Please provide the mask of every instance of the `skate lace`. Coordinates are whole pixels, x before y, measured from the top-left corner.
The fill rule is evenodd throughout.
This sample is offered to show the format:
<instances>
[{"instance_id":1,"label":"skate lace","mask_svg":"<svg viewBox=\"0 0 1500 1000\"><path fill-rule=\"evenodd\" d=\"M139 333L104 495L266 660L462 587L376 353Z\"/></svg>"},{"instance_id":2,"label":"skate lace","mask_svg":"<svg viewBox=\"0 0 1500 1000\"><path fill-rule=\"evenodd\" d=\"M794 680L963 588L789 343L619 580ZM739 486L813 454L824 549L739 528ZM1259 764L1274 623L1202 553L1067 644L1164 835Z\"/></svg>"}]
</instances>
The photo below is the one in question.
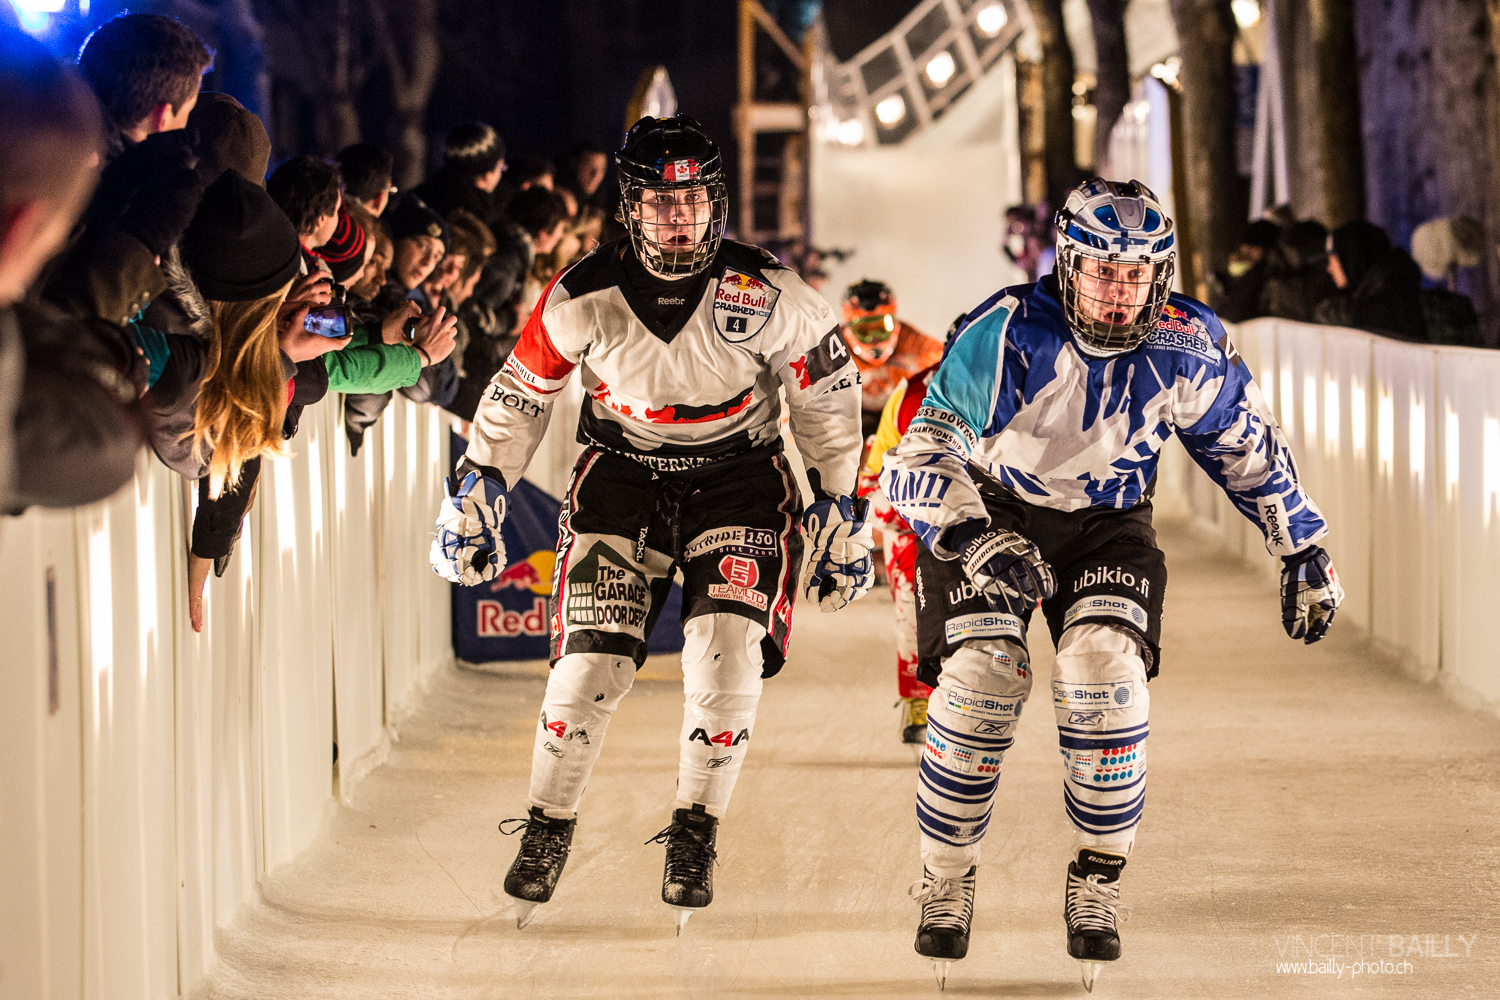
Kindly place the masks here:
<instances>
[{"instance_id":1,"label":"skate lace","mask_svg":"<svg viewBox=\"0 0 1500 1000\"><path fill-rule=\"evenodd\" d=\"M922 908L921 924L924 929L937 928L950 928L966 932L971 918L972 901L975 883L975 875L971 874L955 878L938 877L924 871L924 875L909 887L908 893Z\"/></svg>"},{"instance_id":2,"label":"skate lace","mask_svg":"<svg viewBox=\"0 0 1500 1000\"><path fill-rule=\"evenodd\" d=\"M712 866L717 864L717 852L705 835L673 822L644 844L665 844L667 848L664 880L669 882L686 881L702 881L706 879Z\"/></svg>"},{"instance_id":3,"label":"skate lace","mask_svg":"<svg viewBox=\"0 0 1500 1000\"><path fill-rule=\"evenodd\" d=\"M1082 877L1070 872L1068 876L1068 890L1065 916L1070 926L1075 929L1088 929L1114 932L1116 928L1116 915L1125 922L1130 919L1131 907L1119 902L1119 883L1101 883L1102 875L1094 874Z\"/></svg>"},{"instance_id":4,"label":"skate lace","mask_svg":"<svg viewBox=\"0 0 1500 1000\"><path fill-rule=\"evenodd\" d=\"M510 818L499 823L499 831L507 837L524 831L516 864L528 869L548 869L567 856L568 850L567 831L537 824L529 818ZM506 829L507 824L518 824L510 829Z\"/></svg>"}]
</instances>

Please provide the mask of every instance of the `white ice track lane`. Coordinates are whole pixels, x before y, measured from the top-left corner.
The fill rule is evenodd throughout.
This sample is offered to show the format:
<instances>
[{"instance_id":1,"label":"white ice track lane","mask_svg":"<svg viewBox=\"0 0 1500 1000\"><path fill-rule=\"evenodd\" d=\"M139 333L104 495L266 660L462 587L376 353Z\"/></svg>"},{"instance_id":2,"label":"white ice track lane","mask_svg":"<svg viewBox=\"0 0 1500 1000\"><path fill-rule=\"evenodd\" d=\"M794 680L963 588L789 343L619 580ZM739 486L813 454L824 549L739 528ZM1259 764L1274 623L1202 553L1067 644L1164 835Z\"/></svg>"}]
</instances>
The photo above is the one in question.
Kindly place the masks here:
<instances>
[{"instance_id":1,"label":"white ice track lane","mask_svg":"<svg viewBox=\"0 0 1500 1000\"><path fill-rule=\"evenodd\" d=\"M641 844L669 820L683 698L675 659L653 659L615 716L556 896L519 932L499 886L517 843L495 831L500 819L522 815L543 673L533 665L498 676L454 670L439 676L389 758L297 861L265 876L263 898L220 934L213 998L445 998L938 997L932 964L912 951L917 912L905 890L918 873L912 751L898 742L888 596L882 591L836 616L800 611L784 675L766 685L751 756L720 834L715 904L695 916L679 939L660 894L663 848ZM1500 978L1500 899L1494 831L1500 827L1500 723L1407 680L1346 631L1308 649L1283 637L1275 595L1254 577L1214 558L1181 531L1162 531L1170 562L1162 676L1153 685L1151 798L1121 896L1135 911L1123 930L1124 956L1100 975L1094 997L1487 996ZM1055 728L1048 704L1051 645L1039 632L1033 645L1037 684L1006 765L980 868L970 956L950 967L945 996L1083 996L1078 963L1066 955L1060 902L1073 835L1065 823ZM1385 964L1397 934L1409 973L1277 973L1278 962L1356 962L1358 950Z\"/></svg>"}]
</instances>

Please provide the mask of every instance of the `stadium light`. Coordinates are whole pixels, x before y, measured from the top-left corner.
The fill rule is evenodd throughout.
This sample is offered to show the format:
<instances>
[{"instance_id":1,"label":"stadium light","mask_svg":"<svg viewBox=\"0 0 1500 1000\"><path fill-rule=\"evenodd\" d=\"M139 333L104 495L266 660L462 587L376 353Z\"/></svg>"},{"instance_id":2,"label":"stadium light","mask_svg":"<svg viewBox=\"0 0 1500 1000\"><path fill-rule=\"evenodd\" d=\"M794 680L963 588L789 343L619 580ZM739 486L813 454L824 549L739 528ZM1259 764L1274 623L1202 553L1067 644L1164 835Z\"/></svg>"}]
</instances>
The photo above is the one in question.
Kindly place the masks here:
<instances>
[{"instance_id":1,"label":"stadium light","mask_svg":"<svg viewBox=\"0 0 1500 1000\"><path fill-rule=\"evenodd\" d=\"M880 123L888 127L894 126L901 122L907 113L907 109L904 100L900 94L894 94L879 102L875 109L876 116Z\"/></svg>"},{"instance_id":2,"label":"stadium light","mask_svg":"<svg viewBox=\"0 0 1500 1000\"><path fill-rule=\"evenodd\" d=\"M1261 16L1261 10L1259 0L1232 0L1231 6L1232 12L1238 26L1242 29L1247 29L1257 24Z\"/></svg>"},{"instance_id":3,"label":"stadium light","mask_svg":"<svg viewBox=\"0 0 1500 1000\"><path fill-rule=\"evenodd\" d=\"M853 146L862 144L865 136L865 131L863 122L858 117L838 122L836 133L836 138L841 144Z\"/></svg>"},{"instance_id":4,"label":"stadium light","mask_svg":"<svg viewBox=\"0 0 1500 1000\"><path fill-rule=\"evenodd\" d=\"M1008 23L1008 13L1002 4L995 3L982 8L977 15L976 25L981 33L987 37L995 37Z\"/></svg>"},{"instance_id":5,"label":"stadium light","mask_svg":"<svg viewBox=\"0 0 1500 1000\"><path fill-rule=\"evenodd\" d=\"M951 54L947 51L942 51L928 62L925 69L926 76L934 86L940 87L946 84L953 77L956 70L955 62Z\"/></svg>"}]
</instances>

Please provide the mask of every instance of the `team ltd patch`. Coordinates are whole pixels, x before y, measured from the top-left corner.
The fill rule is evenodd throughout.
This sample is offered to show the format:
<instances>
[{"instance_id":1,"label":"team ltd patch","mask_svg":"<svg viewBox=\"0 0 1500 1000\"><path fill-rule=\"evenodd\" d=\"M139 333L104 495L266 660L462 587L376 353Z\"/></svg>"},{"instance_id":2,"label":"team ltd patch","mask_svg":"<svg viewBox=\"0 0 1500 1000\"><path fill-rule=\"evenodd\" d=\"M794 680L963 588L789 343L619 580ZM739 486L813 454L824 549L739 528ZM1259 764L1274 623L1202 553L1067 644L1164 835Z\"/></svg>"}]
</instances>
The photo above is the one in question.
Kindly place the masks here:
<instances>
[{"instance_id":1,"label":"team ltd patch","mask_svg":"<svg viewBox=\"0 0 1500 1000\"><path fill-rule=\"evenodd\" d=\"M713 312L716 330L727 342L738 343L747 340L759 333L771 316L780 293L779 289L765 282L727 267L720 278L714 295Z\"/></svg>"},{"instance_id":2,"label":"team ltd patch","mask_svg":"<svg viewBox=\"0 0 1500 1000\"><path fill-rule=\"evenodd\" d=\"M642 635L651 600L649 589L644 579L627 561L604 542L596 542L585 557L574 563L568 571L563 613L569 626Z\"/></svg>"},{"instance_id":3,"label":"team ltd patch","mask_svg":"<svg viewBox=\"0 0 1500 1000\"><path fill-rule=\"evenodd\" d=\"M1053 684L1054 705L1059 708L1074 709L1093 709L1103 712L1119 710L1131 707L1134 703L1134 681L1074 684Z\"/></svg>"},{"instance_id":4,"label":"team ltd patch","mask_svg":"<svg viewBox=\"0 0 1500 1000\"><path fill-rule=\"evenodd\" d=\"M777 533L771 529L732 527L711 529L700 534L691 540L686 547L685 558L692 559L714 552L723 551L733 555L749 557L775 557L779 553Z\"/></svg>"},{"instance_id":5,"label":"team ltd patch","mask_svg":"<svg viewBox=\"0 0 1500 1000\"><path fill-rule=\"evenodd\" d=\"M728 600L748 604L762 611L766 610L768 603L767 595L753 589L759 581L759 569L756 560L733 555L725 555L718 564L719 573L725 582L721 584L710 584L707 588L709 598L717 600Z\"/></svg>"},{"instance_id":6,"label":"team ltd patch","mask_svg":"<svg viewBox=\"0 0 1500 1000\"><path fill-rule=\"evenodd\" d=\"M1023 627L1020 617L996 611L955 616L946 620L944 629L946 642L950 645L956 645L967 639L991 637L1007 637L1021 640L1024 636ZM967 580L953 588L949 595L949 604L956 604L965 598L964 591L966 587L972 597L978 594Z\"/></svg>"},{"instance_id":7,"label":"team ltd patch","mask_svg":"<svg viewBox=\"0 0 1500 1000\"><path fill-rule=\"evenodd\" d=\"M1138 603L1128 598L1111 595L1094 595L1077 600L1065 613L1063 619L1063 630L1079 619L1100 617L1113 618L1125 621L1144 633L1148 629L1148 614Z\"/></svg>"},{"instance_id":8,"label":"team ltd patch","mask_svg":"<svg viewBox=\"0 0 1500 1000\"><path fill-rule=\"evenodd\" d=\"M947 710L968 719L1013 720L1019 717L1025 701L1025 696L999 697L955 686L946 692L946 703Z\"/></svg>"}]
</instances>

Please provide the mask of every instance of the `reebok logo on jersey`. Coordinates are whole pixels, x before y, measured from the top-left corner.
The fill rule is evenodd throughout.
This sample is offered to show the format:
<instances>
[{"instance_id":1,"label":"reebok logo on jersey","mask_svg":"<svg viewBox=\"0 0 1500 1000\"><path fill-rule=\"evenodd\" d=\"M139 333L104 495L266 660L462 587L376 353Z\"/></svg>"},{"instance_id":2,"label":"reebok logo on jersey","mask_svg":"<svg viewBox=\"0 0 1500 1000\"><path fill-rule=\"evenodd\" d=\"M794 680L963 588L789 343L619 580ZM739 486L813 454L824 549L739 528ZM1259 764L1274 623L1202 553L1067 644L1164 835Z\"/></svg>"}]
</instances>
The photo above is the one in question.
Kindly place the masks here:
<instances>
[{"instance_id":1,"label":"reebok logo on jersey","mask_svg":"<svg viewBox=\"0 0 1500 1000\"><path fill-rule=\"evenodd\" d=\"M976 722L973 732L977 735L987 735L1004 736L1010 727L1011 723L1005 722L997 722L984 720Z\"/></svg>"},{"instance_id":2,"label":"reebok logo on jersey","mask_svg":"<svg viewBox=\"0 0 1500 1000\"><path fill-rule=\"evenodd\" d=\"M685 298L680 296L676 297L660 296L656 300L658 306L681 306L686 302Z\"/></svg>"},{"instance_id":3,"label":"reebok logo on jersey","mask_svg":"<svg viewBox=\"0 0 1500 1000\"><path fill-rule=\"evenodd\" d=\"M1281 496L1255 498L1267 538L1267 546L1274 555L1292 555L1293 547L1287 531L1288 513Z\"/></svg>"},{"instance_id":4,"label":"reebok logo on jersey","mask_svg":"<svg viewBox=\"0 0 1500 1000\"><path fill-rule=\"evenodd\" d=\"M732 759L733 755L715 758L710 758L707 762L707 768L716 768L721 767L729 763Z\"/></svg>"}]
</instances>

